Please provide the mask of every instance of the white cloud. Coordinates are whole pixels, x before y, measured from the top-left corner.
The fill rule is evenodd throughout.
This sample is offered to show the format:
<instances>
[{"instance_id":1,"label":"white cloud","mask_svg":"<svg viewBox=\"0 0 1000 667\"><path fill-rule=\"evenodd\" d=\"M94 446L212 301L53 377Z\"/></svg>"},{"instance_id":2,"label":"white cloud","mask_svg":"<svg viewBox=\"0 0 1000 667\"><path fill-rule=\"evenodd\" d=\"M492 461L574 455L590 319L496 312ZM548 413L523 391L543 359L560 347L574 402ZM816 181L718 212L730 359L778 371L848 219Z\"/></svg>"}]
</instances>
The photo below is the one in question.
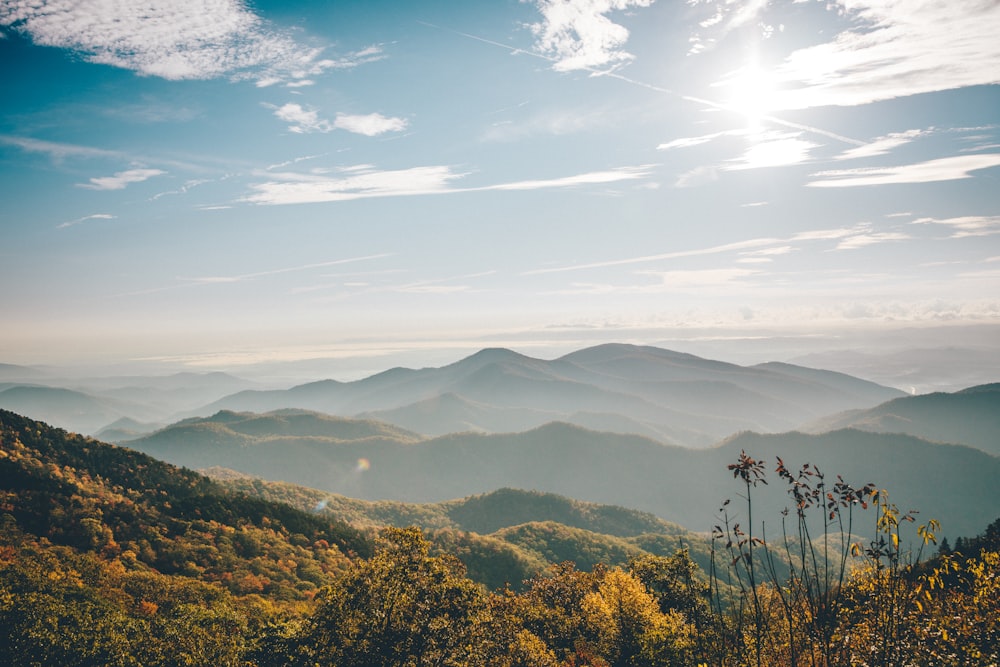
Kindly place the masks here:
<instances>
[{"instance_id":1,"label":"white cloud","mask_svg":"<svg viewBox=\"0 0 1000 667\"><path fill-rule=\"evenodd\" d=\"M894 149L929 133L928 131L915 129L903 132L893 133L876 139L864 145L849 149L836 156L837 160L865 158L887 154Z\"/></svg>"},{"instance_id":2,"label":"white cloud","mask_svg":"<svg viewBox=\"0 0 1000 667\"><path fill-rule=\"evenodd\" d=\"M732 284L744 278L760 273L756 270L741 268L727 268L723 269L706 269L679 271L644 271L639 274L658 277L662 281L662 285L667 288L692 288L715 287Z\"/></svg>"},{"instance_id":3,"label":"white cloud","mask_svg":"<svg viewBox=\"0 0 1000 667\"><path fill-rule=\"evenodd\" d=\"M630 34L625 27L611 21L605 14L635 7L649 7L654 0L537 0L536 4L544 20L529 26L536 37L536 48L555 63L553 68L558 71L613 69L631 60L633 56L622 49Z\"/></svg>"},{"instance_id":4,"label":"white cloud","mask_svg":"<svg viewBox=\"0 0 1000 667\"><path fill-rule=\"evenodd\" d=\"M449 183L464 176L453 172L446 166L427 166L396 170L382 171L366 168L349 171L346 176L332 178L295 174L273 174L285 180L272 181L252 186L256 193L247 197L246 201L258 204L292 204L343 201L363 198L441 193L449 191Z\"/></svg>"},{"instance_id":5,"label":"white cloud","mask_svg":"<svg viewBox=\"0 0 1000 667\"><path fill-rule=\"evenodd\" d=\"M809 187L846 187L893 184L920 183L954 180L969 178L974 171L1000 166L1000 153L965 155L937 159L919 163L894 167L822 171L811 175L820 179L807 183Z\"/></svg>"},{"instance_id":6,"label":"white cloud","mask_svg":"<svg viewBox=\"0 0 1000 667\"><path fill-rule=\"evenodd\" d=\"M965 216L956 218L938 219L926 217L915 220L912 224L933 224L947 226L953 230L952 237L957 238L1000 234L1000 216Z\"/></svg>"},{"instance_id":7,"label":"white cloud","mask_svg":"<svg viewBox=\"0 0 1000 667\"><path fill-rule=\"evenodd\" d=\"M338 60L320 58L323 49L301 45L287 33L276 30L251 11L241 0L148 0L141 2L98 0L9 0L0 6L0 24L28 34L36 44L68 49L84 54L89 61L131 70L145 76L156 76L171 80L212 78L222 76L241 78L256 77L265 82L307 78L328 69L349 67L380 57L378 47L372 47Z\"/></svg>"},{"instance_id":8,"label":"white cloud","mask_svg":"<svg viewBox=\"0 0 1000 667\"><path fill-rule=\"evenodd\" d=\"M320 118L315 110L307 109L296 103L288 103L276 109L274 113L279 119L289 123L289 130L296 133L327 132L333 130L333 125L328 121Z\"/></svg>"},{"instance_id":9,"label":"white cloud","mask_svg":"<svg viewBox=\"0 0 1000 667\"><path fill-rule=\"evenodd\" d=\"M158 169L154 169L138 168L119 172L112 176L91 178L87 184L79 184L80 187L96 190L116 190L123 189L130 184L135 183L142 182L156 176L167 173Z\"/></svg>"},{"instance_id":10,"label":"white cloud","mask_svg":"<svg viewBox=\"0 0 1000 667\"><path fill-rule=\"evenodd\" d=\"M691 147L708 143L718 138L729 136L737 136L747 134L747 130L740 129L738 130L729 130L717 132L699 136L679 138L668 142L662 143L657 146L657 150L670 150Z\"/></svg>"},{"instance_id":11,"label":"white cloud","mask_svg":"<svg viewBox=\"0 0 1000 667\"><path fill-rule=\"evenodd\" d=\"M404 119L393 117L386 117L378 113L364 115L337 114L334 124L336 128L367 136L376 136L388 132L397 132L406 129L408 122Z\"/></svg>"},{"instance_id":12,"label":"white cloud","mask_svg":"<svg viewBox=\"0 0 1000 667\"><path fill-rule=\"evenodd\" d=\"M265 270L243 274L226 276L211 276L183 279L186 284L205 284L236 283L268 276L307 271L320 268L380 259L392 256L390 252L372 255L362 256L274 269Z\"/></svg>"},{"instance_id":13,"label":"white cloud","mask_svg":"<svg viewBox=\"0 0 1000 667\"><path fill-rule=\"evenodd\" d=\"M63 229L91 220L102 219L115 219L116 216L109 214L99 213L101 214L93 214L58 224L56 228Z\"/></svg>"},{"instance_id":14,"label":"white cloud","mask_svg":"<svg viewBox=\"0 0 1000 667\"><path fill-rule=\"evenodd\" d=\"M911 238L909 235L897 232L871 232L849 236L840 241L835 249L838 250L844 250L855 249L871 245L888 242L906 240Z\"/></svg>"},{"instance_id":15,"label":"white cloud","mask_svg":"<svg viewBox=\"0 0 1000 667\"><path fill-rule=\"evenodd\" d=\"M724 168L728 170L738 170L784 166L803 163L808 160L810 151L820 145L798 138L798 134L788 134L768 133L759 140L753 141L741 157L732 161Z\"/></svg>"},{"instance_id":16,"label":"white cloud","mask_svg":"<svg viewBox=\"0 0 1000 667\"><path fill-rule=\"evenodd\" d=\"M674 187L681 188L694 187L707 184L718 180L718 169L712 166L699 166L680 175L674 183Z\"/></svg>"},{"instance_id":17,"label":"white cloud","mask_svg":"<svg viewBox=\"0 0 1000 667\"><path fill-rule=\"evenodd\" d=\"M850 106L924 93L1000 83L1000 40L996 39L1000 18L1000 4L987 0L835 0L811 5L828 10L821 24L826 28L838 20L843 28L807 35L820 21L795 23L786 29L810 37L814 45L794 51L771 73L779 90L767 101L771 109L793 109L832 105ZM781 4L764 0L688 0L688 4L709 9L690 40L690 53L697 54L723 43L725 35L737 27L755 32L754 41L767 38L775 28L768 24L768 11ZM795 21L797 16L808 16L806 11L785 12L783 18Z\"/></svg>"},{"instance_id":18,"label":"white cloud","mask_svg":"<svg viewBox=\"0 0 1000 667\"><path fill-rule=\"evenodd\" d=\"M759 238L704 248L686 250L613 260L609 260L582 264L525 271L522 275L534 275L582 270L598 268L604 268L672 259L716 254L752 248L756 248L773 245L784 242L779 239L769 238Z\"/></svg>"},{"instance_id":19,"label":"white cloud","mask_svg":"<svg viewBox=\"0 0 1000 667\"><path fill-rule=\"evenodd\" d=\"M453 172L449 166L428 166L397 170L380 171L368 164L339 169L340 176L331 179L321 174L269 173L272 178L280 179L252 186L256 193L246 197L244 201L260 204L290 204L344 201L364 198L437 194L499 190L531 190L605 184L642 178L648 175L650 166L624 167L612 170L585 173L561 178L529 180L466 188L455 188L450 184L468 174Z\"/></svg>"},{"instance_id":20,"label":"white cloud","mask_svg":"<svg viewBox=\"0 0 1000 667\"><path fill-rule=\"evenodd\" d=\"M0 143L16 146L28 152L43 153L49 155L54 161L59 162L69 157L94 158L120 158L124 156L120 152L79 145L47 141L24 137L10 136L0 136Z\"/></svg>"},{"instance_id":21,"label":"white cloud","mask_svg":"<svg viewBox=\"0 0 1000 667\"><path fill-rule=\"evenodd\" d=\"M340 129L367 136L377 136L386 132L400 131L406 128L408 123L405 119L386 117L378 113L363 115L338 114L333 122L320 118L318 112L313 109L308 109L297 103L288 103L274 110L275 116L289 124L288 130L295 133L310 133L315 132L326 133L336 129Z\"/></svg>"},{"instance_id":22,"label":"white cloud","mask_svg":"<svg viewBox=\"0 0 1000 667\"><path fill-rule=\"evenodd\" d=\"M481 187L477 190L529 190L571 187L585 185L603 184L643 178L649 174L650 165L632 167L624 167L612 170L592 172L554 179L529 180Z\"/></svg>"},{"instance_id":23,"label":"white cloud","mask_svg":"<svg viewBox=\"0 0 1000 667\"><path fill-rule=\"evenodd\" d=\"M795 88L775 97L775 108L801 108L825 105L856 105L922 93L1000 83L1000 40L996 37L1000 22L1000 3L981 0L953 0L946 2L931 0L838 0L855 26L836 35L833 40L792 53L778 69L777 76Z\"/></svg>"}]
</instances>

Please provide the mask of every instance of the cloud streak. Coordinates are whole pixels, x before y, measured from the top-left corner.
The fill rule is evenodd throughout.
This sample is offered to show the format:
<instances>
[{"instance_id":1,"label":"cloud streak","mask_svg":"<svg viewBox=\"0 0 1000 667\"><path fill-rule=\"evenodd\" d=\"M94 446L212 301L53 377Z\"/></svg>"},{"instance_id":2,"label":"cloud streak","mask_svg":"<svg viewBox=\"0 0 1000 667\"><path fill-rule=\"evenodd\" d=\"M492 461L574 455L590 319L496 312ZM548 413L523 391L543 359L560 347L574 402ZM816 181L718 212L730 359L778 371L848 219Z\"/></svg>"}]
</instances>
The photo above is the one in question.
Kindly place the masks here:
<instances>
[{"instance_id":1,"label":"cloud streak","mask_svg":"<svg viewBox=\"0 0 1000 667\"><path fill-rule=\"evenodd\" d=\"M339 169L343 175L335 178L313 174L268 174L279 179L251 186L255 192L242 200L250 203L272 205L335 202L368 198L463 193L489 191L509 191L566 188L607 184L644 178L650 173L651 165L633 166L550 179L527 180L468 188L455 187L453 183L465 177L466 173L454 172L449 166L427 166L396 170L377 170L369 164Z\"/></svg>"},{"instance_id":2,"label":"cloud streak","mask_svg":"<svg viewBox=\"0 0 1000 667\"><path fill-rule=\"evenodd\" d=\"M738 252L745 257L766 257L787 254L795 249L793 244L797 242L838 241L838 249L857 247L879 241L903 240L890 232L883 233L873 232L870 224L864 223L848 227L805 231L797 233L787 238L763 237L703 248L640 256L628 258L530 270L520 274L527 276L606 268L647 263L666 260ZM861 237L869 239L867 244Z\"/></svg>"},{"instance_id":3,"label":"cloud streak","mask_svg":"<svg viewBox=\"0 0 1000 667\"><path fill-rule=\"evenodd\" d=\"M821 171L811 175L817 179L805 185L813 187L852 187L878 185L924 183L955 180L970 178L974 171L1000 166L1000 153L989 153L957 156L936 159L918 163L893 167Z\"/></svg>"},{"instance_id":4,"label":"cloud streak","mask_svg":"<svg viewBox=\"0 0 1000 667\"><path fill-rule=\"evenodd\" d=\"M959 217L939 219L927 217L914 220L912 224L926 225L930 224L943 226L952 229L951 238L976 237L1000 234L1000 216L963 216Z\"/></svg>"},{"instance_id":5,"label":"cloud streak","mask_svg":"<svg viewBox=\"0 0 1000 667\"><path fill-rule=\"evenodd\" d=\"M113 176L103 177L97 177L89 179L89 183L83 184L77 184L81 187L94 190L119 190L124 188L133 183L138 183L166 173L158 169L138 168L115 173Z\"/></svg>"},{"instance_id":6,"label":"cloud streak","mask_svg":"<svg viewBox=\"0 0 1000 667\"><path fill-rule=\"evenodd\" d=\"M116 216L109 214L100 213L81 217L73 220L67 221L57 225L57 229L63 229L80 224L89 220L110 219L115 219Z\"/></svg>"}]
</instances>

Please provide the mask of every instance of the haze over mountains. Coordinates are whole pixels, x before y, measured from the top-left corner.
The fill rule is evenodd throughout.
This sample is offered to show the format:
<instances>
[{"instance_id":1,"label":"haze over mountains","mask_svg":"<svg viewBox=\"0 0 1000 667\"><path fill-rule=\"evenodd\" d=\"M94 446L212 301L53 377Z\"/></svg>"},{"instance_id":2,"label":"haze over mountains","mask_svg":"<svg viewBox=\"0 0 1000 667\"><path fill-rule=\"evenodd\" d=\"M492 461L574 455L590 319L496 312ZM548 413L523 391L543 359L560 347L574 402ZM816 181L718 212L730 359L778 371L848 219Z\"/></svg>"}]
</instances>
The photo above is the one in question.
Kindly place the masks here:
<instances>
[{"instance_id":1,"label":"haze over mountains","mask_svg":"<svg viewBox=\"0 0 1000 667\"><path fill-rule=\"evenodd\" d=\"M1000 395L992 384L953 393L916 396L843 374L779 362L742 366L652 347L610 344L585 349L548 361L495 347L439 368L393 369L353 382L326 380L279 390L248 389L242 380L221 374L115 379L92 383L94 395L61 388L16 384L0 389L0 403L36 419L50 415L105 425L106 438L172 463L198 469L219 466L266 479L281 480L356 499L440 502L509 487L555 493L573 498L641 510L699 531L713 524L720 501L736 493L726 468L744 449L771 468L777 455L793 468L808 462L857 486L872 482L889 489L900 504L933 512L951 534L974 534L1000 514L999 461L996 443ZM154 420L168 408L180 406L189 416L161 429ZM788 502L781 492L768 490L760 502L775 513Z\"/></svg>"},{"instance_id":2,"label":"haze over mountains","mask_svg":"<svg viewBox=\"0 0 1000 667\"><path fill-rule=\"evenodd\" d=\"M459 433L427 439L375 422L356 421L291 410L264 414L221 412L210 418L188 420L125 445L163 460L191 468L225 467L268 479L281 480L359 499L438 502L510 487L555 493L586 501L623 506L652 513L695 530L712 526L721 502L741 491L726 468L745 450L773 471L775 458L780 455L791 469L810 462L829 475L832 486L838 473L856 487L871 482L889 490L901 507L923 509L947 526L947 534L974 534L1000 514L1000 458L964 445L938 444L908 435L870 433L849 429L818 435L792 433L777 435L741 433L718 447L699 450L668 445L639 436L596 432L565 423L552 423L524 433L497 434ZM789 502L780 489L773 486L761 488L759 505L775 517Z\"/></svg>"},{"instance_id":3,"label":"haze over mountains","mask_svg":"<svg viewBox=\"0 0 1000 667\"><path fill-rule=\"evenodd\" d=\"M686 446L707 446L739 430L780 431L846 409L874 406L903 392L835 373L778 364L745 367L651 347L609 344L581 350L551 361L537 359L504 349L485 349L458 362L438 368L414 369L395 368L354 382L320 381L278 391L243 391L221 399L193 413L205 415L221 410L264 412L284 408L299 408L337 415L384 421L429 436L465 431L510 432L527 430L557 420L599 430L639 434Z\"/></svg>"}]
</instances>

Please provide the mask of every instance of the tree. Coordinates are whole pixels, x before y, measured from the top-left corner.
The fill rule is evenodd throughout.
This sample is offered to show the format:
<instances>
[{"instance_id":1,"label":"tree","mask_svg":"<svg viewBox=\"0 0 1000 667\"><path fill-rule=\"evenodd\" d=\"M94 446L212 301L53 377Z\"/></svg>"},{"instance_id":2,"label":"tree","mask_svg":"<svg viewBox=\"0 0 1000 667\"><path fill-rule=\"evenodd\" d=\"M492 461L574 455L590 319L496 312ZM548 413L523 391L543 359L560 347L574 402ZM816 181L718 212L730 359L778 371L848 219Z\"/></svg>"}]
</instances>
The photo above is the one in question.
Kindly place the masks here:
<instances>
[{"instance_id":1,"label":"tree","mask_svg":"<svg viewBox=\"0 0 1000 667\"><path fill-rule=\"evenodd\" d=\"M473 664L476 647L472 639L480 616L484 608L485 592L464 576L464 568L456 558L449 556L428 556L428 544L418 529L387 528L381 534L373 557L356 565L321 593L321 604L305 625L300 641L302 657L312 664L342 667L366 667L372 665L395 667L447 666Z\"/></svg>"}]
</instances>

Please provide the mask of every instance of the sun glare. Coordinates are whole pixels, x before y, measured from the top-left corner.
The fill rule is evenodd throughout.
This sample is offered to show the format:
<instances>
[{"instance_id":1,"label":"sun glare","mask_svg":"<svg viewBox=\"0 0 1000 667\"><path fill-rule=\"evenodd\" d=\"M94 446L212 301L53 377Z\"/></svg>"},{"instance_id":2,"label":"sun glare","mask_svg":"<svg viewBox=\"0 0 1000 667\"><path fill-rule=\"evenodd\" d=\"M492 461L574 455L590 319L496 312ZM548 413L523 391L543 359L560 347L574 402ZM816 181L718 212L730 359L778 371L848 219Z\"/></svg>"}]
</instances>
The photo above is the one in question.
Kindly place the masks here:
<instances>
[{"instance_id":1,"label":"sun glare","mask_svg":"<svg viewBox=\"0 0 1000 667\"><path fill-rule=\"evenodd\" d=\"M745 117L748 128L752 131L759 130L764 119L773 109L774 98L776 87L773 74L760 68L754 64L749 64L731 73L733 74L720 84L727 89L726 102L727 108Z\"/></svg>"}]
</instances>

